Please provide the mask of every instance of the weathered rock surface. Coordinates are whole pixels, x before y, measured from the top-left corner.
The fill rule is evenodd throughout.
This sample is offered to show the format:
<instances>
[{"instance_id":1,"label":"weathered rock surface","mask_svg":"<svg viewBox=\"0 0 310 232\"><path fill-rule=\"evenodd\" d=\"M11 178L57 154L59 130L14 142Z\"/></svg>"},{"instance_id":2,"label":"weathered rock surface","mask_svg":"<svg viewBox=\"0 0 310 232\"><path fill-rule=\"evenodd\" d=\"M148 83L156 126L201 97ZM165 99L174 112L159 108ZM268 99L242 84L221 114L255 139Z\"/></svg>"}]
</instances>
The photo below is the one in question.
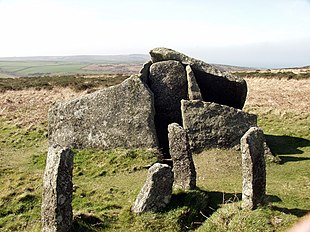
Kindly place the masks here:
<instances>
[{"instance_id":1,"label":"weathered rock surface","mask_svg":"<svg viewBox=\"0 0 310 232\"><path fill-rule=\"evenodd\" d=\"M127 148L136 147L154 147L158 146L154 121L154 116L155 112L153 95L150 91L137 76L132 76L119 85L104 89L77 99L65 102L54 104L49 110L48 120L49 122L49 144L59 144L62 146L71 146L79 148L87 147L90 148L110 148L123 147Z\"/></svg>"},{"instance_id":2,"label":"weathered rock surface","mask_svg":"<svg viewBox=\"0 0 310 232\"><path fill-rule=\"evenodd\" d=\"M150 68L150 73L149 77L148 82L149 87L154 94L155 110L156 111L155 118L155 123L160 147L164 148L163 149L164 153L169 153L168 140L168 131L167 129L169 124L174 122L182 124L181 111L181 105L180 101L183 99L187 99L187 79L184 67L180 62L176 61L163 61L152 64Z\"/></svg>"},{"instance_id":3,"label":"weathered rock surface","mask_svg":"<svg viewBox=\"0 0 310 232\"><path fill-rule=\"evenodd\" d=\"M173 173L170 166L163 164L157 163L150 167L148 172L148 176L146 181L139 194L132 208L132 212L139 214L147 211L151 211L155 212L160 210L164 208L170 201L172 192L173 180L174 180Z\"/></svg>"},{"instance_id":4,"label":"weathered rock surface","mask_svg":"<svg viewBox=\"0 0 310 232\"><path fill-rule=\"evenodd\" d=\"M264 203L266 190L266 165L264 155L264 135L262 130L256 127L251 127L243 136L240 141L241 145L242 159L242 209L255 209L259 205Z\"/></svg>"},{"instance_id":5,"label":"weathered rock surface","mask_svg":"<svg viewBox=\"0 0 310 232\"><path fill-rule=\"evenodd\" d=\"M190 146L193 151L198 151L205 148L217 147L226 148L232 148L240 142L240 139L249 128L257 125L257 116L252 114L247 113L237 109L223 105L196 100L191 101L187 100L182 100L181 103L183 126L187 133Z\"/></svg>"},{"instance_id":6,"label":"weathered rock surface","mask_svg":"<svg viewBox=\"0 0 310 232\"><path fill-rule=\"evenodd\" d=\"M194 189L196 186L196 173L195 168L190 149L186 132L183 128L176 123L173 123L168 126L168 130L169 146L171 158L173 162L174 182L174 187L177 189L184 189L182 190Z\"/></svg>"},{"instance_id":7,"label":"weathered rock surface","mask_svg":"<svg viewBox=\"0 0 310 232\"><path fill-rule=\"evenodd\" d=\"M188 66L187 64L186 69L187 76L188 88L188 100L203 100L201 94L199 87L194 74L189 64Z\"/></svg>"},{"instance_id":8,"label":"weathered rock surface","mask_svg":"<svg viewBox=\"0 0 310 232\"><path fill-rule=\"evenodd\" d=\"M190 65L193 71L200 89L203 100L207 102L213 102L229 106L240 109L243 107L246 99L247 91L247 87L246 83L242 78L238 77L226 72L221 71L213 66L204 62L187 56L171 49L165 48L155 48L150 51L151 58L153 63L170 60L175 60L180 62L184 65Z\"/></svg>"},{"instance_id":9,"label":"weathered rock surface","mask_svg":"<svg viewBox=\"0 0 310 232\"><path fill-rule=\"evenodd\" d=\"M148 61L146 62L145 62L139 72L139 75L141 79L143 82L143 83L147 84L148 82L149 71L151 64L152 66L152 61Z\"/></svg>"},{"instance_id":10,"label":"weathered rock surface","mask_svg":"<svg viewBox=\"0 0 310 232\"><path fill-rule=\"evenodd\" d=\"M47 232L68 232L72 223L72 180L73 158L73 154L70 149L61 147L57 145L49 147L45 170L44 175L43 192L42 201L42 231Z\"/></svg>"}]
</instances>

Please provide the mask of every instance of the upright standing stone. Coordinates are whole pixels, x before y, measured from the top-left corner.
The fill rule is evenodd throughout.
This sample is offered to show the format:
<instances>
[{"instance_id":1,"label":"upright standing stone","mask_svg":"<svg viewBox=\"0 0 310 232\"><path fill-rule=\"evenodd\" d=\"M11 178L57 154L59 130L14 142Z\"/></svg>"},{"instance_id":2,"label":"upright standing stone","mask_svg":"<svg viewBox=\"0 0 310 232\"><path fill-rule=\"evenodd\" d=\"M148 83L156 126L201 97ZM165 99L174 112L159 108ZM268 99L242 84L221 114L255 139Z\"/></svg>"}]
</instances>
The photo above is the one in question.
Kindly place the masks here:
<instances>
[{"instance_id":1,"label":"upright standing stone","mask_svg":"<svg viewBox=\"0 0 310 232\"><path fill-rule=\"evenodd\" d=\"M172 187L174 178L173 177L173 173L170 166L163 164L157 163L150 167L148 172L148 176L146 181L137 198L132 209L133 212L139 214L147 211L151 211L155 212L159 210L164 208L170 201L172 192Z\"/></svg>"},{"instance_id":2,"label":"upright standing stone","mask_svg":"<svg viewBox=\"0 0 310 232\"><path fill-rule=\"evenodd\" d=\"M187 77L188 87L188 99L191 100L203 100L201 94L200 89L196 80L194 73L191 68L190 65L187 65L186 68Z\"/></svg>"},{"instance_id":3,"label":"upright standing stone","mask_svg":"<svg viewBox=\"0 0 310 232\"><path fill-rule=\"evenodd\" d=\"M168 126L168 133L170 154L173 162L174 182L174 187L179 188L185 190L190 189L194 189L196 186L196 173L191 151L190 150L187 135L185 130L180 126L176 123L173 123Z\"/></svg>"},{"instance_id":4,"label":"upright standing stone","mask_svg":"<svg viewBox=\"0 0 310 232\"><path fill-rule=\"evenodd\" d=\"M241 144L242 158L242 201L243 199L242 206L243 209L255 209L259 205L264 203L266 188L266 165L264 155L264 135L262 130L256 127L251 127L244 135L240 140Z\"/></svg>"},{"instance_id":5,"label":"upright standing stone","mask_svg":"<svg viewBox=\"0 0 310 232\"><path fill-rule=\"evenodd\" d=\"M72 222L72 180L73 158L73 154L71 150L67 148L63 148L58 145L53 146L49 147L45 170L44 175L43 192L42 201L42 232L66 232L70 229Z\"/></svg>"},{"instance_id":6,"label":"upright standing stone","mask_svg":"<svg viewBox=\"0 0 310 232\"><path fill-rule=\"evenodd\" d=\"M181 99L187 99L187 81L185 69L181 63L177 61L169 60L171 61L165 61L153 63L150 68L150 73L148 81L149 87L154 94L155 116L155 124L160 148L162 148L164 153L169 153L168 136L168 131L167 129L169 124L174 122L182 124L181 111Z\"/></svg>"}]
</instances>

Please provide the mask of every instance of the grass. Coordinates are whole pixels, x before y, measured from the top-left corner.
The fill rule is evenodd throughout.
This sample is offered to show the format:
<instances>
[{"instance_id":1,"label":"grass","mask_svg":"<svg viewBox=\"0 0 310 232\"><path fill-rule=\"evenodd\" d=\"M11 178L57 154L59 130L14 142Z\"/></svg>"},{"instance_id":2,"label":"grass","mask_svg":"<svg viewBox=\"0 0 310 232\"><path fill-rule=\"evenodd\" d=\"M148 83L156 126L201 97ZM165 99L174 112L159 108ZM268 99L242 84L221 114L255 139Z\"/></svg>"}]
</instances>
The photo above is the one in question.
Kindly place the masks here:
<instances>
[{"instance_id":1,"label":"grass","mask_svg":"<svg viewBox=\"0 0 310 232\"><path fill-rule=\"evenodd\" d=\"M10 74L15 77L26 76L34 76L49 75L51 74L56 75L81 74L95 74L99 72L84 71L82 68L88 65L88 63L59 62L57 61L0 61L0 72L3 73Z\"/></svg>"},{"instance_id":2,"label":"grass","mask_svg":"<svg viewBox=\"0 0 310 232\"><path fill-rule=\"evenodd\" d=\"M77 91L85 90L88 89L92 89L100 87L106 87L114 85L120 83L128 77L128 75L102 75L98 77L89 77L81 75L71 75L67 76L52 76L54 77L46 76L29 77L19 78L0 78L0 92L4 92L10 90L22 90L32 88L37 89L50 89L56 87L69 87Z\"/></svg>"},{"instance_id":3,"label":"grass","mask_svg":"<svg viewBox=\"0 0 310 232\"><path fill-rule=\"evenodd\" d=\"M131 213L130 209L145 181L148 167L158 159L158 155L155 151L138 149L134 150L116 149L103 151L91 149L75 150L73 177L74 190L73 195L74 220L73 231L233 231L284 231L310 210L310 172L309 168L310 152L310 115L290 112L279 115L272 111L267 113L252 106L246 110L259 115L259 125L267 135L267 141L272 149L282 160L281 164L268 163L267 168L267 190L268 204L253 211L244 211L240 209L241 191L241 161L240 152L232 150L212 149L194 155L194 160L198 176L197 182L198 188L188 192L177 191L173 192L172 200L166 209L158 213L146 213L138 216ZM42 188L42 181L47 149L47 125L46 121L34 124L30 127L16 125L0 117L0 181L1 185L0 200L0 231L41 231L40 213ZM27 88L45 88L45 80L52 84L47 88L61 86L54 78L46 79L32 81L36 84L19 83L12 89ZM88 81L94 82L86 77L78 82ZM60 77L65 83L67 77Z\"/></svg>"},{"instance_id":4,"label":"grass","mask_svg":"<svg viewBox=\"0 0 310 232\"><path fill-rule=\"evenodd\" d=\"M282 72L267 72L254 71L250 72L234 72L235 75L245 78L258 78L277 79L306 79L310 78L310 72L304 73L294 73L290 71Z\"/></svg>"},{"instance_id":5,"label":"grass","mask_svg":"<svg viewBox=\"0 0 310 232\"><path fill-rule=\"evenodd\" d=\"M75 231L182 231L193 230L199 227L199 231L283 231L310 209L309 182L310 172L308 167L310 158L310 142L307 128L299 126L309 122L306 117L295 125L289 123L292 117L280 120L270 115L266 115L259 120L260 126L269 134L268 139L271 147L281 147L276 152L284 162L280 165L276 164L267 164L267 193L270 204L253 211L240 211L241 187L241 175L240 156L238 151L214 149L194 155L198 176L198 190L186 192L174 192L171 203L166 210L160 213L148 213L138 216L131 214L130 209L143 184L147 174L147 168L157 160L157 155L153 151L143 150L128 150L120 149L101 151L89 149L81 150L75 150L73 207L75 216L74 223ZM47 142L45 124L28 129L16 127L2 121L0 125L1 135L1 173L0 178L3 187L0 196L0 227L4 231L40 231L40 205L42 190L42 176L45 164Z\"/></svg>"}]
</instances>

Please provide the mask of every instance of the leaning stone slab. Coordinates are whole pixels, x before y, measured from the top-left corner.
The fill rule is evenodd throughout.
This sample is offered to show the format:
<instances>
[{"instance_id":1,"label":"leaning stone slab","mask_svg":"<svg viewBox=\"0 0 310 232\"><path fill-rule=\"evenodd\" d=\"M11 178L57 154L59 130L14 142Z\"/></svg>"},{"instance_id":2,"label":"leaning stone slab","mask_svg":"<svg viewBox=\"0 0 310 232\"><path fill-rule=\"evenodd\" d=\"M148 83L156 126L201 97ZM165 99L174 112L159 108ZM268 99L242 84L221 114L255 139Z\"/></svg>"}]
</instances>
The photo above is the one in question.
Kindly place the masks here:
<instances>
[{"instance_id":1,"label":"leaning stone slab","mask_svg":"<svg viewBox=\"0 0 310 232\"><path fill-rule=\"evenodd\" d=\"M188 66L187 64L186 69L187 76L188 88L188 100L203 100L201 94L199 87L194 74L189 64Z\"/></svg>"},{"instance_id":2,"label":"leaning stone slab","mask_svg":"<svg viewBox=\"0 0 310 232\"><path fill-rule=\"evenodd\" d=\"M157 139L154 121L154 116L155 112L153 100L153 95L146 85L136 76L132 76L120 84L71 101L61 102L52 106L49 110L48 116L49 128L49 144L59 144L62 146L67 146L81 148L111 148L122 147L126 148L141 147L157 147Z\"/></svg>"},{"instance_id":3,"label":"leaning stone slab","mask_svg":"<svg viewBox=\"0 0 310 232\"><path fill-rule=\"evenodd\" d=\"M257 116L252 114L247 113L237 109L223 105L196 100L190 101L186 100L182 100L181 105L183 124L183 126L187 133L190 146L193 151L198 151L205 148L231 148L240 143L240 139L249 128L257 125Z\"/></svg>"},{"instance_id":4,"label":"leaning stone slab","mask_svg":"<svg viewBox=\"0 0 310 232\"><path fill-rule=\"evenodd\" d=\"M151 65L150 69L150 73L149 77L148 82L149 87L154 94L155 106L155 123L160 147L164 149L164 153L168 153L169 149L168 144L168 133L167 129L169 124L175 122L180 124L182 123L181 112L181 105L180 101L183 99L187 99L187 79L185 70L183 66L180 62L176 61L162 61Z\"/></svg>"},{"instance_id":5,"label":"leaning stone slab","mask_svg":"<svg viewBox=\"0 0 310 232\"><path fill-rule=\"evenodd\" d=\"M262 130L256 127L251 127L243 136L240 141L241 145L242 159L242 209L255 209L259 205L263 204L265 199L266 187L266 165L264 155L264 135Z\"/></svg>"},{"instance_id":6,"label":"leaning stone slab","mask_svg":"<svg viewBox=\"0 0 310 232\"><path fill-rule=\"evenodd\" d=\"M73 154L71 150L67 148L63 148L57 145L53 146L49 146L48 153L44 175L43 191L42 202L42 231L47 232L66 232L70 229L72 222L72 180L73 158Z\"/></svg>"},{"instance_id":7,"label":"leaning stone slab","mask_svg":"<svg viewBox=\"0 0 310 232\"><path fill-rule=\"evenodd\" d=\"M196 186L196 173L195 168L190 149L186 132L183 128L176 123L173 123L168 126L168 130L169 146L171 158L173 163L174 181L174 187L177 189L184 189L182 190L194 189Z\"/></svg>"},{"instance_id":8,"label":"leaning stone slab","mask_svg":"<svg viewBox=\"0 0 310 232\"><path fill-rule=\"evenodd\" d=\"M214 66L206 63L200 60L195 59L178 52L171 49L159 47L151 50L150 53L153 63L170 60L175 60L180 62L184 65L190 65L193 71L200 89L203 100L207 102L213 102L218 103L223 105L227 105L235 108L242 109L244 105L246 99L247 91L247 85L244 79L227 72L222 71L218 69Z\"/></svg>"},{"instance_id":9,"label":"leaning stone slab","mask_svg":"<svg viewBox=\"0 0 310 232\"><path fill-rule=\"evenodd\" d=\"M148 172L148 176L146 181L139 194L132 208L132 212L139 214L147 211L151 211L156 212L162 209L170 202L172 191L172 187L174 178L173 177L173 173L170 166L163 164L157 163L150 167Z\"/></svg>"}]
</instances>

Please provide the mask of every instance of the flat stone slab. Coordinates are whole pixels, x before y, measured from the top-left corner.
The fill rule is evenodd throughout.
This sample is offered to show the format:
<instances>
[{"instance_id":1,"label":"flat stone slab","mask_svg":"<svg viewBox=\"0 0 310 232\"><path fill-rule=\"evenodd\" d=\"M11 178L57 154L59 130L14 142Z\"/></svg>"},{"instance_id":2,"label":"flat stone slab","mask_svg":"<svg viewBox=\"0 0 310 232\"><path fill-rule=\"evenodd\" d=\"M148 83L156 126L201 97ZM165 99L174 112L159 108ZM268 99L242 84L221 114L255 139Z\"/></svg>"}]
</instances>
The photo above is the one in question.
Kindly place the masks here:
<instances>
[{"instance_id":1,"label":"flat stone slab","mask_svg":"<svg viewBox=\"0 0 310 232\"><path fill-rule=\"evenodd\" d=\"M49 109L48 117L49 129L49 144L59 144L62 146L67 146L81 148L111 148L122 147L126 148L145 147L158 147L157 139L154 121L154 116L155 112L153 94L138 76L132 76L118 85L104 89L77 99L55 104Z\"/></svg>"},{"instance_id":2,"label":"flat stone slab","mask_svg":"<svg viewBox=\"0 0 310 232\"><path fill-rule=\"evenodd\" d=\"M239 144L240 139L249 128L253 126L257 126L257 115L250 114L235 108L215 103L206 102L198 100L182 100L181 103L183 126L187 133L190 146L193 151L198 151L207 148L231 148Z\"/></svg>"}]
</instances>

